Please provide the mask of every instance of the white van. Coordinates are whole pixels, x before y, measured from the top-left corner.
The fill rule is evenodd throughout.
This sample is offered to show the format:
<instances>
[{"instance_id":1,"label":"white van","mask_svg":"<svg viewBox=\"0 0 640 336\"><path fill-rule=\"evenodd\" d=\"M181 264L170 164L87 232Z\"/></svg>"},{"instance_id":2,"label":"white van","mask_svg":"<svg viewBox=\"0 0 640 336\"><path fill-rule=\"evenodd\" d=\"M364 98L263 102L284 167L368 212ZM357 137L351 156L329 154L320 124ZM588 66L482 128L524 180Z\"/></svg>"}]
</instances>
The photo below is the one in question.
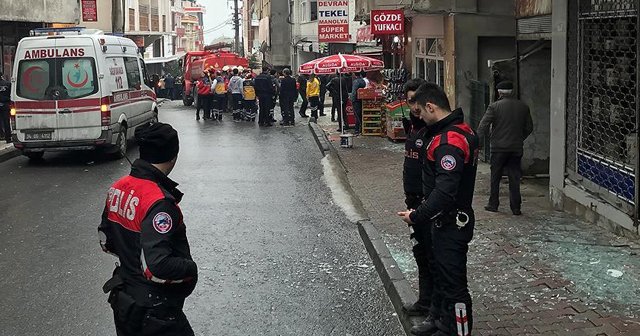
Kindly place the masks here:
<instances>
[{"instance_id":1,"label":"white van","mask_svg":"<svg viewBox=\"0 0 640 336\"><path fill-rule=\"evenodd\" d=\"M17 47L12 79L12 99L11 116L14 146L30 158L41 158L45 151L57 151L102 149L107 153L120 158L126 152L128 139L132 137L137 126L156 119L158 114L155 94L151 86L144 62L135 43L127 38L105 35L100 31L77 28L46 29L32 30L32 37L22 38Z\"/></svg>"}]
</instances>

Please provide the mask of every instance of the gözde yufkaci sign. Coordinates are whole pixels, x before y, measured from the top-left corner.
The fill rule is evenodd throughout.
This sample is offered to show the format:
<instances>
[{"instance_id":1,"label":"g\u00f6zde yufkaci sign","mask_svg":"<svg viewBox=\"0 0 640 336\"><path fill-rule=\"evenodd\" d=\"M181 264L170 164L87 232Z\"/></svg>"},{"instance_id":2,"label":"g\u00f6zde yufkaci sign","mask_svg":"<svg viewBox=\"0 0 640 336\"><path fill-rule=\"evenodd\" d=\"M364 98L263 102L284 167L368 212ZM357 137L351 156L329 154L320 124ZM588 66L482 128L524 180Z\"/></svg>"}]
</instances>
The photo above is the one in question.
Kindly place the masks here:
<instances>
[{"instance_id":1,"label":"g\u00f6zde yufkaci sign","mask_svg":"<svg viewBox=\"0 0 640 336\"><path fill-rule=\"evenodd\" d=\"M371 10L371 33L375 35L400 35L404 33L404 14L403 10Z\"/></svg>"},{"instance_id":2,"label":"g\u00f6zde yufkaci sign","mask_svg":"<svg viewBox=\"0 0 640 336\"><path fill-rule=\"evenodd\" d=\"M318 43L350 42L349 23L349 0L335 0L333 1L318 1Z\"/></svg>"}]
</instances>

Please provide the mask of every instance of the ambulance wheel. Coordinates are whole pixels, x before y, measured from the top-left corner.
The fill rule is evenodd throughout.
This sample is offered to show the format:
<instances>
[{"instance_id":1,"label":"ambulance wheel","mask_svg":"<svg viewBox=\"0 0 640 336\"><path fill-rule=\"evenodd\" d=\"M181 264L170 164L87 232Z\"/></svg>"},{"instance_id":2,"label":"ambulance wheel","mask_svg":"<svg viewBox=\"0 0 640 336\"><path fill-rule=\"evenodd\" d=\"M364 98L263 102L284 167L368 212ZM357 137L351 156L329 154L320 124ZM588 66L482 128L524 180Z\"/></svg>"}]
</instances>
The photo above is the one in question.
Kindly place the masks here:
<instances>
[{"instance_id":1,"label":"ambulance wheel","mask_svg":"<svg viewBox=\"0 0 640 336\"><path fill-rule=\"evenodd\" d=\"M43 159L44 152L29 152L27 153L23 153L25 156L29 158L29 160L34 161L38 161Z\"/></svg>"},{"instance_id":2,"label":"ambulance wheel","mask_svg":"<svg viewBox=\"0 0 640 336\"><path fill-rule=\"evenodd\" d=\"M126 125L123 124L117 138L116 144L107 153L111 158L116 159L120 159L124 157L127 151L128 147L128 142L126 137L127 129Z\"/></svg>"}]
</instances>

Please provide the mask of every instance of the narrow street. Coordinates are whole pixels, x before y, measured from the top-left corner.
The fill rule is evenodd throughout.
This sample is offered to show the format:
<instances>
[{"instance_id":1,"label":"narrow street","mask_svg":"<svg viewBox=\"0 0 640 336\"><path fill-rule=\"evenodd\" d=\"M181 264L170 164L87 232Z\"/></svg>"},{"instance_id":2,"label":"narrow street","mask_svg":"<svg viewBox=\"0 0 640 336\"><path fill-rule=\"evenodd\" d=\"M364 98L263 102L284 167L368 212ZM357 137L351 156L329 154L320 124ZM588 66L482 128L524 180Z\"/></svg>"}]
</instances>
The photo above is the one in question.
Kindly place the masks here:
<instances>
[{"instance_id":1,"label":"narrow street","mask_svg":"<svg viewBox=\"0 0 640 336\"><path fill-rule=\"evenodd\" d=\"M356 229L335 204L324 180L320 154L307 126L259 128L256 124L233 123L227 114L223 123L195 121L192 107L186 108L179 101L163 103L159 120L172 124L180 134L179 162L171 176L185 194L181 207L184 213L193 256L199 267L199 282L194 293L187 299L185 311L198 335L403 335L401 327ZM3 199L0 203L0 268L5 271L0 283L0 335L114 335L112 314L101 288L110 275L116 259L100 251L96 230L108 185L130 170L127 160L107 161L89 153L48 153L43 162L31 163L23 156L0 163ZM131 146L128 155L132 160L137 157L137 148Z\"/></svg>"}]
</instances>

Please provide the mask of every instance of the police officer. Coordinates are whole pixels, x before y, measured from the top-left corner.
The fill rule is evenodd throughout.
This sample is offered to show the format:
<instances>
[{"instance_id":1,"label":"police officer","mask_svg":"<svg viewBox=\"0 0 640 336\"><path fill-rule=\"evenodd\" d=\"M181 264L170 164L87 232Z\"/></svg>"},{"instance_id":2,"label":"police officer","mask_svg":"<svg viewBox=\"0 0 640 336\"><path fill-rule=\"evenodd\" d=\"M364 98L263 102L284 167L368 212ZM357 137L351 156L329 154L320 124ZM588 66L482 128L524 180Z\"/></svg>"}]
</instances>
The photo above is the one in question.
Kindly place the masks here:
<instances>
[{"instance_id":1,"label":"police officer","mask_svg":"<svg viewBox=\"0 0 640 336\"><path fill-rule=\"evenodd\" d=\"M110 292L108 300L114 312L116 331L118 336L138 335L173 336L195 335L182 309L186 298L194 289L197 279L197 266L191 256L182 214L178 205L183 195L177 188L177 184L167 176L175 165L179 148L178 133L168 124L150 123L138 127L134 133L140 152L140 158L133 163L130 174L115 182L109 190L101 223L98 228L101 247L105 252L113 254L119 258L120 264L114 271L113 276L104 286L105 293Z\"/></svg>"},{"instance_id":2,"label":"police officer","mask_svg":"<svg viewBox=\"0 0 640 336\"><path fill-rule=\"evenodd\" d=\"M271 108L272 98L275 92L272 79L268 67L263 67L262 73L255 78L254 83L256 93L258 97L259 103L259 111L258 122L259 126L272 126L271 118L269 113Z\"/></svg>"},{"instance_id":3,"label":"police officer","mask_svg":"<svg viewBox=\"0 0 640 336\"><path fill-rule=\"evenodd\" d=\"M296 81L291 75L291 70L287 68L283 71L285 77L281 80L280 97L280 104L283 114L283 125L288 126L294 126L295 120L294 103L296 99L298 94L296 86Z\"/></svg>"},{"instance_id":4,"label":"police officer","mask_svg":"<svg viewBox=\"0 0 640 336\"><path fill-rule=\"evenodd\" d=\"M435 335L439 336L458 335L469 335L472 328L472 305L467 283L467 257L468 245L472 238L474 226L474 215L472 204L477 167L478 137L464 121L464 116L461 108L452 112L445 92L437 84L427 83L420 86L414 96L421 118L428 125L427 144L423 169L423 191L426 198L417 209L399 212L404 221L418 229L426 223L431 223L431 230L435 292L432 298L437 314L420 325L412 328L411 332L416 335Z\"/></svg>"},{"instance_id":5,"label":"police officer","mask_svg":"<svg viewBox=\"0 0 640 336\"><path fill-rule=\"evenodd\" d=\"M403 169L403 184L407 209L417 209L423 201L422 171L422 163L426 146L424 137L427 130L426 124L419 116L414 97L415 91L427 81L417 78L407 82L404 87L404 92L411 111L408 119L404 124L407 137L405 144L405 155ZM432 259L430 230L428 221L419 226L418 230L414 229L411 237L414 242L413 253L418 267L419 283L419 289L418 302L403 306L405 313L410 316L429 316L431 312L431 298L433 290L433 277L430 270L430 263Z\"/></svg>"},{"instance_id":6,"label":"police officer","mask_svg":"<svg viewBox=\"0 0 640 336\"><path fill-rule=\"evenodd\" d=\"M7 143L11 143L11 132L10 119L11 83L5 80L2 73L0 71L0 130L4 136Z\"/></svg>"}]
</instances>

